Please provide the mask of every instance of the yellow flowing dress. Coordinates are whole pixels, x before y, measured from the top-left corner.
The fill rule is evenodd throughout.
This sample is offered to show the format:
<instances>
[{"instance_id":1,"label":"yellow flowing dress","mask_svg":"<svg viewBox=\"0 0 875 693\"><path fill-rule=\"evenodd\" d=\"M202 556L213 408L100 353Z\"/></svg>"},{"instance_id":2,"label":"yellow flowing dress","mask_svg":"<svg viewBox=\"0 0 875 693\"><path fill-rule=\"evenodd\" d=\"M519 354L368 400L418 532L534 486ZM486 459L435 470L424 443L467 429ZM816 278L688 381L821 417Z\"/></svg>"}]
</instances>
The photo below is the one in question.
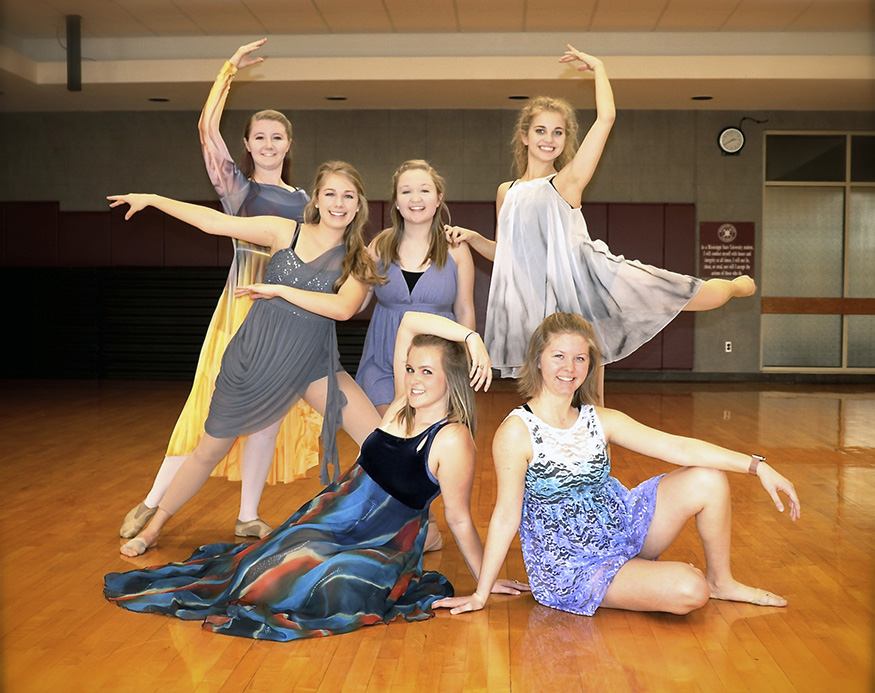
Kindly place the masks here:
<instances>
[{"instance_id":1,"label":"yellow flowing dress","mask_svg":"<svg viewBox=\"0 0 875 693\"><path fill-rule=\"evenodd\" d=\"M270 254L268 249L234 239L235 255L224 290L211 320L199 358L192 388L171 436L166 456L189 455L202 437L216 378L226 346L241 325L252 304L251 298L234 298L235 286L261 282ZM239 216L276 215L301 221L304 208L309 199L303 190L256 183L247 179L239 170L223 142L204 143L204 155L209 175L220 197L225 213ZM273 461L266 483L290 482L305 475L306 471L319 463L319 437L323 417L300 399L284 417L277 437ZM240 436L228 454L213 471L211 475L236 480L241 480L241 457L247 436ZM214 85L204 110L222 108L236 69L226 62Z\"/></svg>"}]
</instances>

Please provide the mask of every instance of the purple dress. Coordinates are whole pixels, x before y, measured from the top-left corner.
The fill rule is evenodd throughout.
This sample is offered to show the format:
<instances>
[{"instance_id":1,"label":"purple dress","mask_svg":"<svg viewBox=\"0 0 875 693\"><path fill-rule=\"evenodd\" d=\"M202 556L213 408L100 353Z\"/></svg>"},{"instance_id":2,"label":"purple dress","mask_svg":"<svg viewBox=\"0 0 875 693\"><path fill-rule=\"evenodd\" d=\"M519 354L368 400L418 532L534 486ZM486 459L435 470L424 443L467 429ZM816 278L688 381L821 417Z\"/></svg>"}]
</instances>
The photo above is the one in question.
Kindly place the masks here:
<instances>
[{"instance_id":1,"label":"purple dress","mask_svg":"<svg viewBox=\"0 0 875 693\"><path fill-rule=\"evenodd\" d=\"M574 426L560 430L542 421L525 406L514 410L509 416L519 416L529 429L534 457L526 470L522 518L519 530L525 567L535 600L542 605L590 617L600 605L613 578L625 563L639 554L650 526L656 504L657 487L662 475L649 479L630 491L610 475L610 461L601 424L592 406L584 405Z\"/></svg>"},{"instance_id":2,"label":"purple dress","mask_svg":"<svg viewBox=\"0 0 875 693\"><path fill-rule=\"evenodd\" d=\"M395 397L393 362L396 335L405 311L416 311L434 314L455 320L453 308L457 292L457 266L452 256L448 254L446 263L441 270L433 263L429 266L418 280L411 293L399 266L394 262L387 268L381 267L389 281L385 284L374 288L377 302L368 330L356 377L356 381L375 406L391 403Z\"/></svg>"}]
</instances>

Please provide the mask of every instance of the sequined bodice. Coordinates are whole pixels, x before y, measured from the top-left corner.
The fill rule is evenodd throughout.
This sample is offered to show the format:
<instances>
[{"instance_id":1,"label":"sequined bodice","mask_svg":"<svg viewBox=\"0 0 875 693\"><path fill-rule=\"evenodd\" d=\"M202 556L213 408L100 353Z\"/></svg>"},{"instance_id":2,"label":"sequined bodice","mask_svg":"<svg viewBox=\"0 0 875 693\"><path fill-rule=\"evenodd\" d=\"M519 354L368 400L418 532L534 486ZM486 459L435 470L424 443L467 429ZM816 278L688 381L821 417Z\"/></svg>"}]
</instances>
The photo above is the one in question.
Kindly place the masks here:
<instances>
[{"instance_id":1,"label":"sequined bodice","mask_svg":"<svg viewBox=\"0 0 875 693\"><path fill-rule=\"evenodd\" d=\"M303 262L292 247L279 250L270 259L265 271L264 282L268 284L279 284L314 292L331 293L335 282L341 275L341 265L345 250L343 244L330 249L310 262ZM322 318L280 298L268 299L269 303L302 316Z\"/></svg>"}]
</instances>

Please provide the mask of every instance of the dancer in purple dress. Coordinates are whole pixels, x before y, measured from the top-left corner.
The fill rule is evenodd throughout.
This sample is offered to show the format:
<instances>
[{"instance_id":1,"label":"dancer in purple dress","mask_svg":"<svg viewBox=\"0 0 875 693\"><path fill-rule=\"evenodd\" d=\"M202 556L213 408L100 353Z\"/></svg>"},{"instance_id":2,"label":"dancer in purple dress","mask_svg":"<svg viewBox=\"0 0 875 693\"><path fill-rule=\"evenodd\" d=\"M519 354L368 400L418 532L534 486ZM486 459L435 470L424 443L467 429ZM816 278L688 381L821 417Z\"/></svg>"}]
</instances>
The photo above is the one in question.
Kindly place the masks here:
<instances>
[{"instance_id":1,"label":"dancer in purple dress","mask_svg":"<svg viewBox=\"0 0 875 693\"><path fill-rule=\"evenodd\" d=\"M785 598L735 581L730 570L731 499L724 471L755 474L780 511L785 508L778 492L788 495L791 520L798 520L801 508L793 484L758 456L735 452L699 440L667 434L643 425L616 411L594 405L597 389L593 376L600 360L592 326L580 316L558 312L546 318L530 338L518 387L528 403L511 413L497 430L493 445L498 494L488 534L478 589L472 596L442 600L434 606L451 608L453 613L482 609L517 528L533 596L543 605L579 614L592 615L599 606L640 611L659 611L684 614L703 606L712 598L770 606L785 606ZM681 469L650 479L630 491L610 475L609 443L680 465ZM705 573L685 562L656 561L693 516L707 557Z\"/></svg>"},{"instance_id":2,"label":"dancer in purple dress","mask_svg":"<svg viewBox=\"0 0 875 693\"><path fill-rule=\"evenodd\" d=\"M445 236L445 225L449 220L449 212L444 201L446 182L428 162L421 160L408 160L394 172L390 215L393 226L381 232L369 246L388 282L373 288L377 303L371 319L357 373L356 380L382 415L394 398L393 361L395 337L405 311L418 311L441 315L475 330L473 290L474 284L474 269L470 251L465 244L450 248Z\"/></svg>"}]
</instances>

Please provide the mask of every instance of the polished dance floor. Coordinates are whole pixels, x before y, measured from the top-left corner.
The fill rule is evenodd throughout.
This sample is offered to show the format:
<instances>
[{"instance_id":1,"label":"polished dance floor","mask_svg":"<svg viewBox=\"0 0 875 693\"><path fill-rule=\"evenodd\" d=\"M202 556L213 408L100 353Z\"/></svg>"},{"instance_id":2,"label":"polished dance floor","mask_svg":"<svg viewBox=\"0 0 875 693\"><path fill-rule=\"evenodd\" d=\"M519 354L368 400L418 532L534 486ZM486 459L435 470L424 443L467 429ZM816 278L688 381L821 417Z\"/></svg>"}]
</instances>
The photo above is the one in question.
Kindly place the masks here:
<instances>
[{"instance_id":1,"label":"polished dance floor","mask_svg":"<svg viewBox=\"0 0 875 693\"><path fill-rule=\"evenodd\" d=\"M232 540L240 484L211 478L200 494L171 521L157 549L135 560L118 556L118 528L126 511L145 496L188 388L187 382L4 381L0 390L1 482L0 664L4 691L461 691L872 691L873 580L875 564L875 391L863 386L648 384L607 383L606 402L647 424L745 451L760 453L795 482L802 501L802 519L796 525L779 513L753 476L733 475L733 568L736 578L786 596L790 606L779 609L715 601L686 617L600 610L590 619L537 606L530 596L493 598L485 611L452 618L444 612L428 622L369 627L352 634L292 643L259 642L202 632L197 623L127 612L105 602L101 592L104 573L186 558L198 544ZM504 383L479 397L478 470L472 502L475 520L484 539L495 491L490 445L493 432L518 399ZM321 488L314 470L305 480L266 488L260 512L276 525ZM474 585L444 523L440 501L435 506L444 535L444 550L426 556L426 568L442 570L463 594ZM669 468L666 464L613 448L614 475L629 486ZM704 565L692 522L664 557ZM525 579L517 541L506 564L507 577ZM344 468L354 461L355 447L345 437L340 451Z\"/></svg>"}]
</instances>

